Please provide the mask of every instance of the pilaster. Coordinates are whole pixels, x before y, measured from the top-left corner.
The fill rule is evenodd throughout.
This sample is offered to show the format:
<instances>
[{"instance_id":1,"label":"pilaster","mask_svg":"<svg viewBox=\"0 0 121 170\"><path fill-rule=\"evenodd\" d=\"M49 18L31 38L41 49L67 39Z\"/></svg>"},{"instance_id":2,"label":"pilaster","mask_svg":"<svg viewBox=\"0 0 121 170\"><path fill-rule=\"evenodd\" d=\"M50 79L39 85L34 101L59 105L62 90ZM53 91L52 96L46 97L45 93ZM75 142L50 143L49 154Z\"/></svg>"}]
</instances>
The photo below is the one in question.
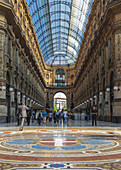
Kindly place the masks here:
<instances>
[{"instance_id":1,"label":"pilaster","mask_svg":"<svg viewBox=\"0 0 121 170\"><path fill-rule=\"evenodd\" d=\"M7 28L6 23L6 19L3 13L2 15L0 12L0 118L2 122L5 122L6 120L7 111L6 98L6 79L5 81L6 75L6 54L5 56L6 50L6 38L5 36L6 26Z\"/></svg>"}]
</instances>

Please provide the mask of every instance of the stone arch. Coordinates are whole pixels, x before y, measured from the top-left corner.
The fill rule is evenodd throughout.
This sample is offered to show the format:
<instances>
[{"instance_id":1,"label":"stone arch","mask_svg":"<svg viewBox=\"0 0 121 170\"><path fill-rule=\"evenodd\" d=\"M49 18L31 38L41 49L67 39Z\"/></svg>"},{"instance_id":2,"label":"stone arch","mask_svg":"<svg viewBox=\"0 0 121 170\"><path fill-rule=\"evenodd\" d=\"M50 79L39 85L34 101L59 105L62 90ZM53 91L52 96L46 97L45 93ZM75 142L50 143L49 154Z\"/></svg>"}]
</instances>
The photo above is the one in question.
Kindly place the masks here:
<instances>
[{"instance_id":1,"label":"stone arch","mask_svg":"<svg viewBox=\"0 0 121 170\"><path fill-rule=\"evenodd\" d=\"M57 106L59 110L62 110L65 104L67 107L67 97L65 93L63 92L58 91L58 92L55 93L53 97L53 104L54 102ZM59 94L61 95L58 95ZM56 98L55 99L55 97L56 97Z\"/></svg>"},{"instance_id":2,"label":"stone arch","mask_svg":"<svg viewBox=\"0 0 121 170\"><path fill-rule=\"evenodd\" d=\"M65 70L62 68L57 68L55 71L55 73L57 73L61 72L65 73Z\"/></svg>"},{"instance_id":3,"label":"stone arch","mask_svg":"<svg viewBox=\"0 0 121 170\"><path fill-rule=\"evenodd\" d=\"M66 96L67 98L67 96L66 92L61 90L58 90L53 93L53 98L54 96L54 95L60 92L65 94Z\"/></svg>"}]
</instances>

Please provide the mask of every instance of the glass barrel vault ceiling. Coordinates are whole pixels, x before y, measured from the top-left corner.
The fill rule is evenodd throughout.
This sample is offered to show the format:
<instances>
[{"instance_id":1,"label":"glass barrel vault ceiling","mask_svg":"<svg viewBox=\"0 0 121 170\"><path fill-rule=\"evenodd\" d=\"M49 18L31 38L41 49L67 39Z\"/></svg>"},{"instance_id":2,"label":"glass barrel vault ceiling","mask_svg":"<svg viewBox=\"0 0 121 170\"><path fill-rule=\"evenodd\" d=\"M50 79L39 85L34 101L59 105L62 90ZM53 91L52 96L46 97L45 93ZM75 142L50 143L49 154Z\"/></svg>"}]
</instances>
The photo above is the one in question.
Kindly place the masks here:
<instances>
[{"instance_id":1,"label":"glass barrel vault ceiling","mask_svg":"<svg viewBox=\"0 0 121 170\"><path fill-rule=\"evenodd\" d=\"M35 29L42 53L45 63L47 63L51 65L67 65L74 64L76 61L84 33L85 29L91 9L92 4L94 0L26 0L28 4L30 13L32 17L32 19Z\"/></svg>"}]
</instances>

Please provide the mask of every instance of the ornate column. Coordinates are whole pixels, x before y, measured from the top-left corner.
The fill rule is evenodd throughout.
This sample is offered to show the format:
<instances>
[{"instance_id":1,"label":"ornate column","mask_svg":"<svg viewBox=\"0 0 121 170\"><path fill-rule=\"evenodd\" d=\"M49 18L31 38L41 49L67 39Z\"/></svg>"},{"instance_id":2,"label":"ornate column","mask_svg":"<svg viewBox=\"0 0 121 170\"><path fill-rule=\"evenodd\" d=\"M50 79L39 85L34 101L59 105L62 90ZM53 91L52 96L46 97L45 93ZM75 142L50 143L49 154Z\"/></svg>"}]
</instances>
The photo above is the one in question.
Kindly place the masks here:
<instances>
[{"instance_id":1,"label":"ornate column","mask_svg":"<svg viewBox=\"0 0 121 170\"><path fill-rule=\"evenodd\" d=\"M13 87L11 87L9 88L10 94L10 103L11 105L10 110L11 116L10 114L11 119L10 117L11 122L15 121L15 113L16 115L15 110L15 106L13 106L14 100L15 98L14 97L15 93Z\"/></svg>"},{"instance_id":2,"label":"ornate column","mask_svg":"<svg viewBox=\"0 0 121 170\"><path fill-rule=\"evenodd\" d=\"M121 122L121 32L119 32L115 34L115 70L114 77L115 75L114 80L114 87L118 87L116 88L118 89L114 88L114 92L113 107L113 122Z\"/></svg>"},{"instance_id":3,"label":"ornate column","mask_svg":"<svg viewBox=\"0 0 121 170\"><path fill-rule=\"evenodd\" d=\"M20 100L21 96L20 98L21 93L19 91L17 94L18 100L18 104L20 104Z\"/></svg>"},{"instance_id":4,"label":"ornate column","mask_svg":"<svg viewBox=\"0 0 121 170\"><path fill-rule=\"evenodd\" d=\"M90 98L91 108L93 105L93 98Z\"/></svg>"},{"instance_id":5,"label":"ornate column","mask_svg":"<svg viewBox=\"0 0 121 170\"><path fill-rule=\"evenodd\" d=\"M4 15L5 14L0 14L0 120L1 118L0 122L6 122L7 111L6 98L6 80L5 82L6 78L6 39L5 32L7 28L7 24L6 19Z\"/></svg>"},{"instance_id":6,"label":"ornate column","mask_svg":"<svg viewBox=\"0 0 121 170\"><path fill-rule=\"evenodd\" d=\"M102 97L103 93L101 92L100 91L99 96L98 109L98 115L100 120L102 120L102 108L101 110L102 106L102 102L103 96Z\"/></svg>"},{"instance_id":7,"label":"ornate column","mask_svg":"<svg viewBox=\"0 0 121 170\"><path fill-rule=\"evenodd\" d=\"M110 88L107 88L105 94L105 106L104 110L105 114L105 121L110 121Z\"/></svg>"},{"instance_id":8,"label":"ornate column","mask_svg":"<svg viewBox=\"0 0 121 170\"><path fill-rule=\"evenodd\" d=\"M25 102L26 98L25 100L26 96L24 95L23 94L22 101L24 104Z\"/></svg>"},{"instance_id":9,"label":"ornate column","mask_svg":"<svg viewBox=\"0 0 121 170\"><path fill-rule=\"evenodd\" d=\"M97 105L97 96L95 94L94 98L94 102L93 102L96 107Z\"/></svg>"}]
</instances>

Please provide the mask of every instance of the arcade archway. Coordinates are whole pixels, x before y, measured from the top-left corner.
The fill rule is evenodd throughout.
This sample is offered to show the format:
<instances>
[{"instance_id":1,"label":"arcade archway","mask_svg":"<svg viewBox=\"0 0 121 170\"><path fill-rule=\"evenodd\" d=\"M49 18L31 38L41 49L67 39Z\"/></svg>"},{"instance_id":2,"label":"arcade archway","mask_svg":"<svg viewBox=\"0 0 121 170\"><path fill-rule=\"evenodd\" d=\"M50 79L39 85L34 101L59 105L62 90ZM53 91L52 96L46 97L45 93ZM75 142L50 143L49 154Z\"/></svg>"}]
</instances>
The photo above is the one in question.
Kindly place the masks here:
<instances>
[{"instance_id":1,"label":"arcade archway","mask_svg":"<svg viewBox=\"0 0 121 170\"><path fill-rule=\"evenodd\" d=\"M66 95L62 92L57 92L54 96L54 106L58 109L60 110L68 108L67 107L67 99Z\"/></svg>"}]
</instances>

